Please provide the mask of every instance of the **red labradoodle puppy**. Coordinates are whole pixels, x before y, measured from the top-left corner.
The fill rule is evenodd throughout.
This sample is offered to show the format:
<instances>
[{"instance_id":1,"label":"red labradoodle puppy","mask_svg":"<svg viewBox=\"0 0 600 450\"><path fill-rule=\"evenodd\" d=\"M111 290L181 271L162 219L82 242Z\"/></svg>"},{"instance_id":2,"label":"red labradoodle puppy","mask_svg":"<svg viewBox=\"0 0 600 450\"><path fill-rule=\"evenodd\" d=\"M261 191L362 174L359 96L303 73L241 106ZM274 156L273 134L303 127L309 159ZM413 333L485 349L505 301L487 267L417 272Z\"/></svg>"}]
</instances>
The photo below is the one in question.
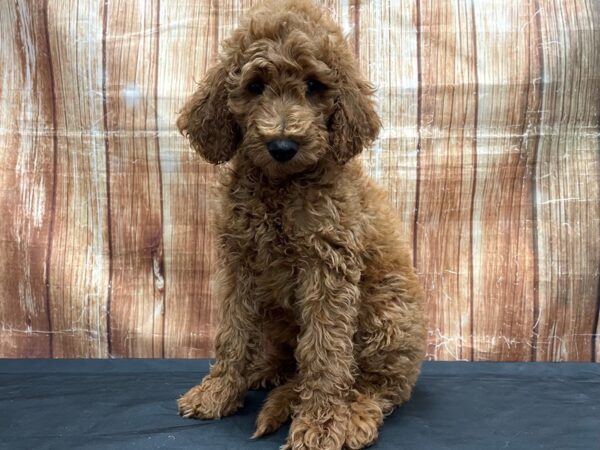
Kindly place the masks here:
<instances>
[{"instance_id":1,"label":"red labradoodle puppy","mask_svg":"<svg viewBox=\"0 0 600 450\"><path fill-rule=\"evenodd\" d=\"M425 352L425 331L422 308L424 297L386 196L363 173L358 159L352 159L375 139L381 126L372 100L373 88L361 75L339 27L312 2L287 0L257 6L226 42L218 65L209 70L199 88L185 105L176 124L205 159L215 164L231 161L222 188L222 209L217 219L221 321L216 338L216 362L209 375L179 400L179 412L186 417L217 418L236 412L249 388L275 384L258 417L255 437L272 432L292 417L286 449L359 449L374 442L385 415L410 398Z\"/></svg>"}]
</instances>

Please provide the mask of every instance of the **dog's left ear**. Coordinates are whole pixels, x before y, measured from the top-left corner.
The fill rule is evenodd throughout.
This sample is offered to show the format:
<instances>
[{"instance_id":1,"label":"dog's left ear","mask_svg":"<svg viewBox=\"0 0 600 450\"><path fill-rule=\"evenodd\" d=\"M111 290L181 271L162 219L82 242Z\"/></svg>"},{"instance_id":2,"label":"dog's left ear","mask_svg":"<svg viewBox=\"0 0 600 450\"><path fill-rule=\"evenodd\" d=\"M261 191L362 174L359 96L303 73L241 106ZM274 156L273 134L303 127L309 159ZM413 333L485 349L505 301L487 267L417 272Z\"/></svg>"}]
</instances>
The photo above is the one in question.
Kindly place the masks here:
<instances>
[{"instance_id":1,"label":"dog's left ear","mask_svg":"<svg viewBox=\"0 0 600 450\"><path fill-rule=\"evenodd\" d=\"M241 132L228 106L228 91L226 86L228 74L227 65L221 61L218 65L209 69L196 92L188 99L181 111L176 123L181 133L188 137L193 148L197 151L208 161L214 164L226 162L234 155L241 138Z\"/></svg>"},{"instance_id":2,"label":"dog's left ear","mask_svg":"<svg viewBox=\"0 0 600 450\"><path fill-rule=\"evenodd\" d=\"M330 139L333 155L338 162L343 164L361 151L375 140L381 127L381 121L376 111L373 99L374 87L360 76L355 67L339 71L346 76L340 80L339 94L329 123Z\"/></svg>"}]
</instances>

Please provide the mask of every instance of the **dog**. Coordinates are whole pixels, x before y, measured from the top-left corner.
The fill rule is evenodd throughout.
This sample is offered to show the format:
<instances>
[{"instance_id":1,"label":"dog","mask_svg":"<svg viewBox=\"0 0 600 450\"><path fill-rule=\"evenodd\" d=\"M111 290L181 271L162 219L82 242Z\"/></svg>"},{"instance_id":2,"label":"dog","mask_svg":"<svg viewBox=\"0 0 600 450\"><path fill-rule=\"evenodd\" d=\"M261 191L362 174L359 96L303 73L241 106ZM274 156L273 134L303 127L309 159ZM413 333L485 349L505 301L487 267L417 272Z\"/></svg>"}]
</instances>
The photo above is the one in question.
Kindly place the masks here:
<instances>
[{"instance_id":1,"label":"dog","mask_svg":"<svg viewBox=\"0 0 600 450\"><path fill-rule=\"evenodd\" d=\"M255 438L272 432L292 418L285 449L359 449L374 443L385 416L410 398L425 355L426 332L423 310L423 290L413 270L411 256L385 194L364 175L357 155L377 138L381 125L373 98L374 88L359 72L358 65L338 25L319 7L307 0L283 1L256 5L224 44L218 63L208 71L196 92L185 102L176 124L202 158L214 164L229 162L222 174L220 208L215 220L219 265L216 281L220 306L220 320L215 339L216 360L207 376L178 400L180 415L211 420L231 414L242 406L246 390L274 385L257 418Z\"/></svg>"}]
</instances>

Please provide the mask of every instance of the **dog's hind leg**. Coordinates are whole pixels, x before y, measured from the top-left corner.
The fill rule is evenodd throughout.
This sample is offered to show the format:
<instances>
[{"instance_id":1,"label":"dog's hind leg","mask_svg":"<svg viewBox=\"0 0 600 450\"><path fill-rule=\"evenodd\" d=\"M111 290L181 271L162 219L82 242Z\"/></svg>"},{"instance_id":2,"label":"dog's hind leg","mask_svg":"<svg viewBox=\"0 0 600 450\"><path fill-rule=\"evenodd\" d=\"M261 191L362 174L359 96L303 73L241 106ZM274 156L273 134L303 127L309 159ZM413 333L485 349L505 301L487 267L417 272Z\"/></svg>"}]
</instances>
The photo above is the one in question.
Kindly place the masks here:
<instances>
[{"instance_id":1,"label":"dog's hind leg","mask_svg":"<svg viewBox=\"0 0 600 450\"><path fill-rule=\"evenodd\" d=\"M252 346L253 350L246 374L248 381L249 389L257 389L278 386L288 380L296 371L296 362L294 356L294 346L297 333L297 328L282 309L271 309L265 313L263 326L259 334L255 337L257 344Z\"/></svg>"},{"instance_id":2,"label":"dog's hind leg","mask_svg":"<svg viewBox=\"0 0 600 450\"><path fill-rule=\"evenodd\" d=\"M252 371L249 370L250 384L262 386L269 384L276 386L268 395L257 418L255 431L253 438L259 437L276 431L290 417L292 410L292 405L298 401L298 394L296 389L298 381L294 376L296 372L296 363L293 346L298 332L296 327L282 310L272 310L268 315L267 325L264 329L263 339L265 339L264 349L253 362Z\"/></svg>"},{"instance_id":3,"label":"dog's hind leg","mask_svg":"<svg viewBox=\"0 0 600 450\"><path fill-rule=\"evenodd\" d=\"M247 370L248 385L249 389L259 389L279 386L292 376L295 371L296 366L293 356L293 350L287 349L283 346L272 347L269 343L262 353L255 355Z\"/></svg>"},{"instance_id":4,"label":"dog's hind leg","mask_svg":"<svg viewBox=\"0 0 600 450\"><path fill-rule=\"evenodd\" d=\"M298 394L296 390L297 384L296 379L292 379L274 389L269 393L257 418L256 425L256 431L252 437L255 438L274 432L289 419L292 411L292 405L298 401Z\"/></svg>"}]
</instances>

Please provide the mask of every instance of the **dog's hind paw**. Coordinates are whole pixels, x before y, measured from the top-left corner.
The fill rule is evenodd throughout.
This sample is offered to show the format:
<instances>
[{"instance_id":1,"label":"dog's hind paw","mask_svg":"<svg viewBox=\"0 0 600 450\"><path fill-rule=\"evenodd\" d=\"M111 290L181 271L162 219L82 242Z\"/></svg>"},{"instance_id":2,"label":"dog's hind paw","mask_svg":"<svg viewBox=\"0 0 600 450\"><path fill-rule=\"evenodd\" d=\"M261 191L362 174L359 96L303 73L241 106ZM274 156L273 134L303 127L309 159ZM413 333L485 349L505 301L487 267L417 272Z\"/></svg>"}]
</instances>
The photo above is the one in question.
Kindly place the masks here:
<instances>
[{"instance_id":1,"label":"dog's hind paw","mask_svg":"<svg viewBox=\"0 0 600 450\"><path fill-rule=\"evenodd\" d=\"M286 383L273 389L269 394L258 416L256 423L256 431L252 437L253 438L259 437L273 432L286 422L290 416L293 404L297 398L297 394L294 389L296 384L292 381Z\"/></svg>"}]
</instances>

